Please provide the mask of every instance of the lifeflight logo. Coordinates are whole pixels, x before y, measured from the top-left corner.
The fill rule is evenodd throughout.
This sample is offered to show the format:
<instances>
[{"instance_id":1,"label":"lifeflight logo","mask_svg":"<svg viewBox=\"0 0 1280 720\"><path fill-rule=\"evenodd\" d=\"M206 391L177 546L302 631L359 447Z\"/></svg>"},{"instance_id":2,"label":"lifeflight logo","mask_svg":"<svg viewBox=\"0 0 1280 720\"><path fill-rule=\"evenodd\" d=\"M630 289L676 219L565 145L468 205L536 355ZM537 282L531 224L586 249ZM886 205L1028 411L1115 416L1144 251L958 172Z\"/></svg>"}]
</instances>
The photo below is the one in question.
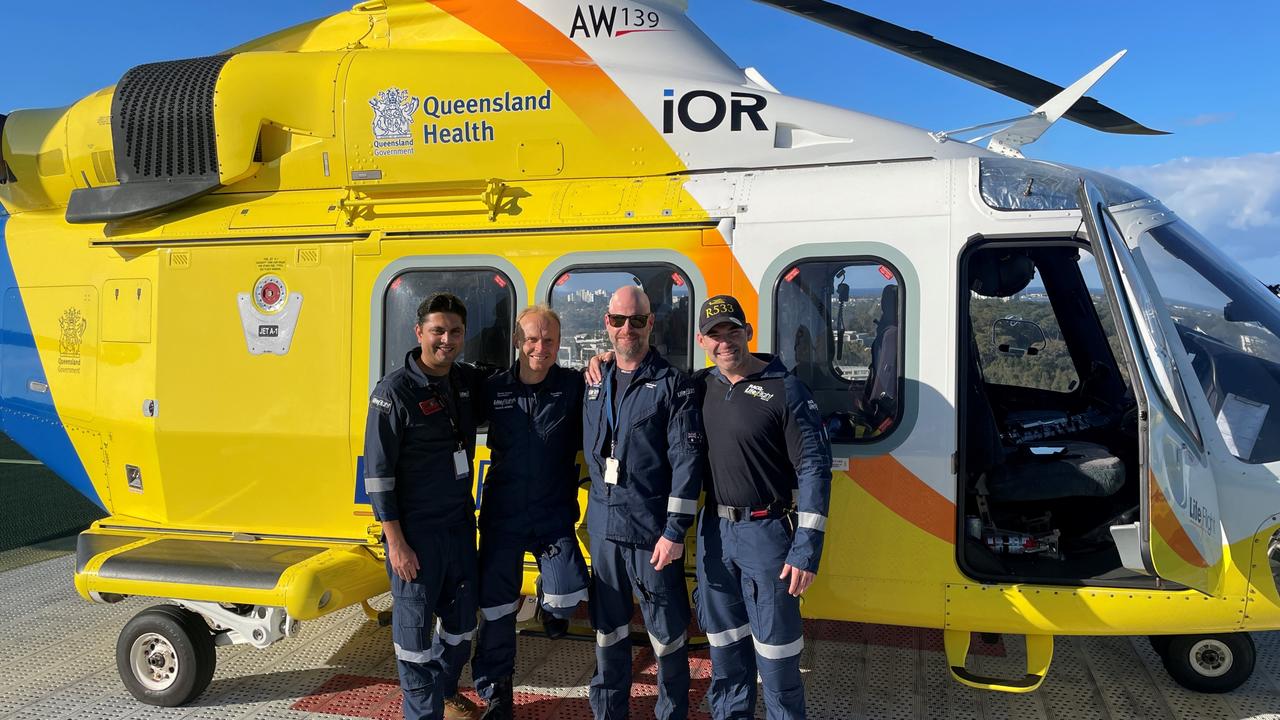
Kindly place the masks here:
<instances>
[{"instance_id":1,"label":"lifeflight logo","mask_svg":"<svg viewBox=\"0 0 1280 720\"><path fill-rule=\"evenodd\" d=\"M719 93L706 90L692 90L684 93L677 98L673 89L665 89L663 105L663 134L674 133L675 122L692 132L705 133L719 128L728 118L731 132L743 131L746 120L755 131L766 131L768 127L761 115L767 104L767 99L763 96L745 92L731 92L728 101Z\"/></svg>"}]
</instances>

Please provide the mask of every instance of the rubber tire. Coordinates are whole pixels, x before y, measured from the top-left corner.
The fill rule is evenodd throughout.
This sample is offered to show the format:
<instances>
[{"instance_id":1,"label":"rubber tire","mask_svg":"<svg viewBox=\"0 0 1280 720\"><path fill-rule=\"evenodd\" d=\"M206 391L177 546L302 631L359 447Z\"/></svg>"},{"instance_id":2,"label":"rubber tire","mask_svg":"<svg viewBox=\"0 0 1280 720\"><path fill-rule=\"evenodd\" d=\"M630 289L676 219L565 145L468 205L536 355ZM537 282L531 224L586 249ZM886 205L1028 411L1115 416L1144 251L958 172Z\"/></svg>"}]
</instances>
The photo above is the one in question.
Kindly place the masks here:
<instances>
[{"instance_id":1,"label":"rubber tire","mask_svg":"<svg viewBox=\"0 0 1280 720\"><path fill-rule=\"evenodd\" d=\"M1256 663L1256 648L1249 633L1225 633L1221 634L1169 636L1167 651L1161 655L1166 671L1181 686L1192 691L1215 694L1228 692L1237 688L1249 679ZM1217 640L1227 647L1232 656L1232 665L1226 673L1217 677L1208 677L1199 672L1189 654L1195 644L1206 639Z\"/></svg>"},{"instance_id":2,"label":"rubber tire","mask_svg":"<svg viewBox=\"0 0 1280 720\"><path fill-rule=\"evenodd\" d=\"M1148 637L1148 641L1153 651L1162 658L1166 655L1171 641L1174 636L1168 635L1153 635Z\"/></svg>"},{"instance_id":3,"label":"rubber tire","mask_svg":"<svg viewBox=\"0 0 1280 720\"><path fill-rule=\"evenodd\" d=\"M127 690L140 702L153 706L174 707L184 705L199 696L210 685L216 665L216 654L213 635L208 625L200 615L174 605L157 605L142 611L127 623L121 631L116 648L117 670ZM172 685L161 691L151 690L142 685L134 675L129 655L134 641L145 633L154 633L162 636L169 642L178 658L178 673Z\"/></svg>"}]
</instances>

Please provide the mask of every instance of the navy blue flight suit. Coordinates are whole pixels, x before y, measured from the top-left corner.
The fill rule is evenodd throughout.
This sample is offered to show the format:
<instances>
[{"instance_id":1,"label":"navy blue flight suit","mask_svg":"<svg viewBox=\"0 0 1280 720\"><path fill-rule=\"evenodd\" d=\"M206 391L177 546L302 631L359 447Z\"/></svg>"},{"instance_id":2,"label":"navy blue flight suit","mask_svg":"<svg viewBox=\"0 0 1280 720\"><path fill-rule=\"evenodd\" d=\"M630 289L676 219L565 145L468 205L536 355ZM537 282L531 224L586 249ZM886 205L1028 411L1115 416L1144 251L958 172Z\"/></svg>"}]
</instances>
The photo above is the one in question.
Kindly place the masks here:
<instances>
[{"instance_id":1,"label":"navy blue flight suit","mask_svg":"<svg viewBox=\"0 0 1280 720\"><path fill-rule=\"evenodd\" d=\"M831 473L831 446L808 388L775 357L758 355L769 364L760 372L731 385L716 368L701 370L694 376L706 430L710 476L707 501L699 526L696 598L699 622L710 643L712 678L708 696L714 718L755 718L757 672L763 681L767 717L774 719L806 717L800 669L803 633L799 599L788 594L789 581L779 579L784 564L816 573L822 550L830 497Z\"/></svg>"},{"instance_id":2,"label":"navy blue flight suit","mask_svg":"<svg viewBox=\"0 0 1280 720\"><path fill-rule=\"evenodd\" d=\"M486 700L493 699L495 682L514 673L516 648L515 619L520 597L525 552L536 557L541 575L541 603L544 611L561 618L570 618L579 603L587 600L587 571L574 531L579 516L577 455L581 448L581 406L585 384L581 373L554 365L543 382L532 387L519 380L519 365L488 380L486 390L489 418L488 442L492 463L484 478L480 516L480 610L482 618L472 667L478 693Z\"/></svg>"},{"instance_id":3,"label":"navy blue flight suit","mask_svg":"<svg viewBox=\"0 0 1280 720\"><path fill-rule=\"evenodd\" d=\"M393 596L393 640L403 695L405 720L443 717L443 701L457 692L458 679L470 653L470 641L476 625L476 532L471 473L477 426L485 409L479 406L488 372L463 363L454 363L446 380L427 375L419 365L420 347L408 352L404 366L383 377L372 393L366 428L364 482L378 521L399 520L407 542L416 554L421 565L415 580L404 583L387 565ZM467 457L465 477L458 477L452 455L460 447Z\"/></svg>"},{"instance_id":4,"label":"navy blue flight suit","mask_svg":"<svg viewBox=\"0 0 1280 720\"><path fill-rule=\"evenodd\" d=\"M685 718L688 712L689 673L686 642L690 611L682 559L657 572L649 561L659 536L682 544L695 516L701 487L704 444L694 389L688 376L673 367L652 349L628 382L614 380L623 377L612 362L606 365L602 384L588 387L584 405L584 451L592 483L587 513L592 569L590 613L597 636L597 668L590 685L590 704L597 720L627 718L632 674L630 631L634 593L639 596L642 613L658 663L657 718ZM616 484L606 483L606 462L616 456L620 467ZM622 389L616 416L611 411L614 384Z\"/></svg>"}]
</instances>

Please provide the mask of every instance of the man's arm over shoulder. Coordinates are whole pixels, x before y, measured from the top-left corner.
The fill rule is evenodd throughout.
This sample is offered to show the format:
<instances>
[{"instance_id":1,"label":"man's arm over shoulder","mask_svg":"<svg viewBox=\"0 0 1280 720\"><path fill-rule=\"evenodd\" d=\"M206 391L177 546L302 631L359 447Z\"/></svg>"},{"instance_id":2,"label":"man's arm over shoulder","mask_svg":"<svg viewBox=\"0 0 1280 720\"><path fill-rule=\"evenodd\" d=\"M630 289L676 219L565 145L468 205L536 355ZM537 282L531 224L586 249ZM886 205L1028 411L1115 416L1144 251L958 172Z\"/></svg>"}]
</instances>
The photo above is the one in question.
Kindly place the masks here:
<instances>
[{"instance_id":1,"label":"man's arm over shoulder","mask_svg":"<svg viewBox=\"0 0 1280 720\"><path fill-rule=\"evenodd\" d=\"M671 392L667 444L668 460L672 470L671 490L668 502L666 527L662 536L673 542L682 543L696 515L698 499L703 487L703 458L705 451L705 437L697 395L692 379L683 373L676 372L670 384Z\"/></svg>"},{"instance_id":2,"label":"man's arm over shoulder","mask_svg":"<svg viewBox=\"0 0 1280 720\"><path fill-rule=\"evenodd\" d=\"M393 521L401 519L395 493L396 477L395 472L399 454L402 430L404 426L402 406L393 393L390 384L385 380L377 385L371 395L366 424L364 456L364 484L376 517L380 521Z\"/></svg>"},{"instance_id":3,"label":"man's arm over shoulder","mask_svg":"<svg viewBox=\"0 0 1280 720\"><path fill-rule=\"evenodd\" d=\"M798 491L797 504L797 529L785 564L810 572L817 572L823 547L830 503L831 473L831 447L816 404L808 388L793 374L788 374L783 382L787 398L785 432L789 457L797 474Z\"/></svg>"}]
</instances>

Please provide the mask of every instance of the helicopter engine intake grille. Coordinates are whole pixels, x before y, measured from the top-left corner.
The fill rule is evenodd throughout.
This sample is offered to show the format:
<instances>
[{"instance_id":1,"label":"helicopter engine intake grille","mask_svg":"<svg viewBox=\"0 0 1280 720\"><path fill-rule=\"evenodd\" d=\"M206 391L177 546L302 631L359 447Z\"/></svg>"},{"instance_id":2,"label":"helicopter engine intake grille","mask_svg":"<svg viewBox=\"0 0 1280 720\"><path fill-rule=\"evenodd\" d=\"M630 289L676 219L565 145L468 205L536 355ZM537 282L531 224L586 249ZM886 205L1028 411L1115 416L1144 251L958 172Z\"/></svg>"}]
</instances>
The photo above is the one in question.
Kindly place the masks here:
<instances>
[{"instance_id":1,"label":"helicopter engine intake grille","mask_svg":"<svg viewBox=\"0 0 1280 720\"><path fill-rule=\"evenodd\" d=\"M222 69L231 56L222 55L141 65L128 71L117 86L112 109L113 136L117 155L117 175L121 182L184 178L203 178L219 173L213 106L215 86Z\"/></svg>"}]
</instances>

